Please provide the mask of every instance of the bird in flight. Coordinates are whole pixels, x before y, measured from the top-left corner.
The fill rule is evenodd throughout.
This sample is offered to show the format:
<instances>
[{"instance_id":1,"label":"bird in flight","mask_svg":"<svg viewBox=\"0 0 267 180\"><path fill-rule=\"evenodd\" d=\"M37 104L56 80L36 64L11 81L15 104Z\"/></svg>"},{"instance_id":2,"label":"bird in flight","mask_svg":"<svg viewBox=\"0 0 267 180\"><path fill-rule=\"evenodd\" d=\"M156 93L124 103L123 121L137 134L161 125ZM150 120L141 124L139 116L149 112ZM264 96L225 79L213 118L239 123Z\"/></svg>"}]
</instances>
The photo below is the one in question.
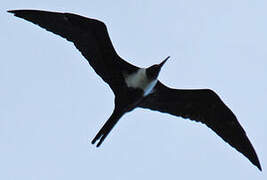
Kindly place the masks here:
<instances>
[{"instance_id":1,"label":"bird in flight","mask_svg":"<svg viewBox=\"0 0 267 180\"><path fill-rule=\"evenodd\" d=\"M94 138L91 143L99 147L122 116L126 113L131 111L137 107L139 107L171 114L206 124L210 128L225 141L245 156L261 171L261 166L256 153L244 130L233 113L223 102L215 92L209 89L174 89L166 86L158 80L158 76L161 69L169 58L169 56L160 63L151 66L147 68L140 68L127 62L118 55L115 50L109 37L107 29L104 23L98 20L84 17L75 14L43 11L39 10L12 10L8 11L16 16L31 22L72 42L87 60L94 70L111 88L115 96L115 106L112 114Z\"/></svg>"}]
</instances>

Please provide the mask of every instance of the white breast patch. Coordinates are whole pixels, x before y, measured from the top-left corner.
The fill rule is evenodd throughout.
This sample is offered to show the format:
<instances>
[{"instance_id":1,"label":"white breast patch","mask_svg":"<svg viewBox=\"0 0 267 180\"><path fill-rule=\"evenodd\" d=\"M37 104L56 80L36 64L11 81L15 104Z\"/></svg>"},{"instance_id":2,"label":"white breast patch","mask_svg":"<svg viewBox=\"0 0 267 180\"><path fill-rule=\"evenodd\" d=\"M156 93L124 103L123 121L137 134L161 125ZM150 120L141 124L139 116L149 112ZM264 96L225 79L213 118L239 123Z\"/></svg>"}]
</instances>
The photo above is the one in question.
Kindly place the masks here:
<instances>
[{"instance_id":1,"label":"white breast patch","mask_svg":"<svg viewBox=\"0 0 267 180\"><path fill-rule=\"evenodd\" d=\"M135 73L129 75L125 74L124 75L125 80L128 87L137 88L142 89L144 92L144 96L149 95L147 94L151 93L157 82L157 80L149 80L146 75L146 69L142 68Z\"/></svg>"}]
</instances>

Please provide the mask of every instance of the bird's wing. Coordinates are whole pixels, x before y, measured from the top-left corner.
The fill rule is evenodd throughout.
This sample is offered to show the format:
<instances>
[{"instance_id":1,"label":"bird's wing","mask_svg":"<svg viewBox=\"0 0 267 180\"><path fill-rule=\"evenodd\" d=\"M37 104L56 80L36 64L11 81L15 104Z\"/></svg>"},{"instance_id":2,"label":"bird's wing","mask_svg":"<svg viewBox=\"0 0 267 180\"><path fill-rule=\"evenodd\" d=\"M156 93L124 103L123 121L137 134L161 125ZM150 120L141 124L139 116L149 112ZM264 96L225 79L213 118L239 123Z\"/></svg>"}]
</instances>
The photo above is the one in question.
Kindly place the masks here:
<instances>
[{"instance_id":1,"label":"bird's wing","mask_svg":"<svg viewBox=\"0 0 267 180\"><path fill-rule=\"evenodd\" d=\"M149 108L149 109L167 113L189 119L204 123L214 131L224 140L244 155L255 165L261 170L261 166L255 151L246 134L244 130L239 123L237 119L233 113L222 101L216 93L211 90L207 89L191 90L185 90L173 89L169 88L162 84L163 83L158 82L153 93L147 96L144 100L139 106L143 108Z\"/></svg>"},{"instance_id":2,"label":"bird's wing","mask_svg":"<svg viewBox=\"0 0 267 180\"><path fill-rule=\"evenodd\" d=\"M50 12L37 10L11 10L7 12L13 13L16 16L22 18L40 26L45 29L52 32L65 38L69 41L73 42L76 47L88 61L98 75L111 87L114 92L120 87L122 79L122 71L133 71L137 69L137 67L128 63L121 58L119 56L116 52L109 37L106 26L103 22L93 19L88 18L73 14L67 13Z\"/></svg>"}]
</instances>

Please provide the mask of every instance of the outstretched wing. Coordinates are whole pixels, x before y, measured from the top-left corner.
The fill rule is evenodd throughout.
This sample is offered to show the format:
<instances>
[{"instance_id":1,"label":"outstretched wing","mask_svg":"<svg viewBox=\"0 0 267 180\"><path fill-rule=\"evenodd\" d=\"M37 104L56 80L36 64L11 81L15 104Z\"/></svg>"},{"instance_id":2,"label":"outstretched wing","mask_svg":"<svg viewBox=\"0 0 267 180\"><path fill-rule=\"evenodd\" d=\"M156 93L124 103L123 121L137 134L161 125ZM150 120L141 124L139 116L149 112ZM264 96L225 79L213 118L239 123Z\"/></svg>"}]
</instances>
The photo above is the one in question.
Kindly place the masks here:
<instances>
[{"instance_id":1,"label":"outstretched wing","mask_svg":"<svg viewBox=\"0 0 267 180\"><path fill-rule=\"evenodd\" d=\"M255 151L246 134L244 130L239 123L237 119L233 113L222 101L214 91L208 89L190 90L183 90L173 89L169 88L162 84L163 83L158 82L153 93L146 97L143 102L139 105L140 107L167 113L189 119L204 123L214 131L224 140L244 155L255 165L261 170L261 166Z\"/></svg>"},{"instance_id":2,"label":"outstretched wing","mask_svg":"<svg viewBox=\"0 0 267 180\"><path fill-rule=\"evenodd\" d=\"M119 57L114 48L108 34L107 29L104 23L100 21L93 19L88 18L73 14L67 13L50 12L37 10L11 10L7 12L13 13L16 16L22 18L40 26L45 29L63 37L72 42L73 42L76 47L88 61L95 71L112 89L115 93L123 82L122 81L122 71L133 71L137 69L137 67L128 63Z\"/></svg>"}]
</instances>

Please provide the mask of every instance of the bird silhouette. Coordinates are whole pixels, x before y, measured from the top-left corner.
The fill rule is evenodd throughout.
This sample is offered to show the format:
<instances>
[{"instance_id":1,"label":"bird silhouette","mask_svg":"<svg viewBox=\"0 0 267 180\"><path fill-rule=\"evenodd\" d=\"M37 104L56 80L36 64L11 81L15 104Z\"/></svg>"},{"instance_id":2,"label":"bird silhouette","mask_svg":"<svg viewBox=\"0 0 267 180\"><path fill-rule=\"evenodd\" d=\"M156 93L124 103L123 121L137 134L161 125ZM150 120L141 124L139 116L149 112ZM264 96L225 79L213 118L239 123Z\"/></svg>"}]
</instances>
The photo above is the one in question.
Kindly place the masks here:
<instances>
[{"instance_id":1,"label":"bird silhouette","mask_svg":"<svg viewBox=\"0 0 267 180\"><path fill-rule=\"evenodd\" d=\"M256 153L244 130L233 113L223 102L215 92L209 89L195 89L189 90L168 88L158 80L159 73L162 67L169 58L164 59L161 63L153 65L147 68L140 68L129 63L122 59L116 52L109 37L107 29L104 23L98 20L84 17L75 14L43 11L39 10L11 10L7 12L13 13L16 16L31 22L72 42L87 60L95 71L111 88L115 96L115 106L113 112L110 117L92 141L92 145L98 141L96 146L99 147L122 116L127 112L131 111L137 107L145 108L186 118L206 124L210 128L225 141L245 156L261 171L261 166Z\"/></svg>"}]
</instances>

